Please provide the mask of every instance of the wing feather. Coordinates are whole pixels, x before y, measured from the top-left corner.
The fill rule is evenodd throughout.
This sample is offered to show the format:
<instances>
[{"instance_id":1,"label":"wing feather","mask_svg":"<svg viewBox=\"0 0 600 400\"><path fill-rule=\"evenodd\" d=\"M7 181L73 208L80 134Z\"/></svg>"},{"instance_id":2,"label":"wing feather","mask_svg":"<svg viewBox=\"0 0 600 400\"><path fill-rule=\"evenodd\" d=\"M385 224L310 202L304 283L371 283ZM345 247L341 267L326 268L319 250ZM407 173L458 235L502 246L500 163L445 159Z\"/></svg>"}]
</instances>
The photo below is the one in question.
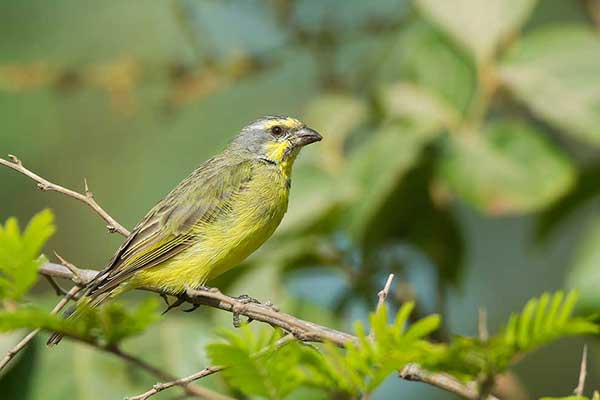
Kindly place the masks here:
<instances>
[{"instance_id":1,"label":"wing feather","mask_svg":"<svg viewBox=\"0 0 600 400\"><path fill-rule=\"evenodd\" d=\"M254 161L244 160L235 162L227 161L221 156L209 160L187 177L150 211L138 224L115 254L105 269L89 287L88 295L95 295L112 290L138 270L155 266L182 252L192 244L197 242L203 224L213 224L231 211L231 202L238 194L247 189L252 177Z\"/></svg>"}]
</instances>

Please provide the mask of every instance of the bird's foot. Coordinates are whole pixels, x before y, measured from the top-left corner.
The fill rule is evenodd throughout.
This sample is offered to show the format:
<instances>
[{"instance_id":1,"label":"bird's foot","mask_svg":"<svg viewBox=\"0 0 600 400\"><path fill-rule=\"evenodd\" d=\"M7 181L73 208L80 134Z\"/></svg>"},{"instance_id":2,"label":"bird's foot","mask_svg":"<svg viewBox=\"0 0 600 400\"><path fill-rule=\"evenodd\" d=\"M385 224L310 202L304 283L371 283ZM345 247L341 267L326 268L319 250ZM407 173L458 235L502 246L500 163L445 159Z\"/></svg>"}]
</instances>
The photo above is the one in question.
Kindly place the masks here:
<instances>
[{"instance_id":1,"label":"bird's foot","mask_svg":"<svg viewBox=\"0 0 600 400\"><path fill-rule=\"evenodd\" d=\"M269 301L262 303L256 299L244 294L239 296L235 298L240 304L233 307L233 324L235 328L239 328L241 326L240 319L240 315L244 310L244 306L247 304L257 304L271 309L276 312L280 310L272 304L274 303ZM245 323L251 323L253 320L250 316Z\"/></svg>"},{"instance_id":2,"label":"bird's foot","mask_svg":"<svg viewBox=\"0 0 600 400\"><path fill-rule=\"evenodd\" d=\"M171 310L178 307L187 301L184 297L177 297L175 301L173 303L169 304L168 300L165 295L163 298L167 304L167 308L160 314L163 315Z\"/></svg>"}]
</instances>

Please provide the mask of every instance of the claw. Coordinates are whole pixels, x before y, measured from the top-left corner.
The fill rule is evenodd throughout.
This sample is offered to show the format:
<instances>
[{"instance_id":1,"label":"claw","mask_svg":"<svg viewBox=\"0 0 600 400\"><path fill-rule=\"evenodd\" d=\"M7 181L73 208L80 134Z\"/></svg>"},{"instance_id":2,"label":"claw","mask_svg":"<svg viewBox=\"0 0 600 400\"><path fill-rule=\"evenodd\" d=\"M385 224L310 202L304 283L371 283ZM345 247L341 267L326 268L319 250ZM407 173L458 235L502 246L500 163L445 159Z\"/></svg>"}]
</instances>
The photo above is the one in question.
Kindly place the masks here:
<instances>
[{"instance_id":1,"label":"claw","mask_svg":"<svg viewBox=\"0 0 600 400\"><path fill-rule=\"evenodd\" d=\"M181 298L177 298L172 304L168 305L168 307L160 314L163 315L170 311L171 309L179 307L181 304L185 303L185 300Z\"/></svg>"},{"instance_id":2,"label":"claw","mask_svg":"<svg viewBox=\"0 0 600 400\"><path fill-rule=\"evenodd\" d=\"M168 307L169 306L170 306L169 300L167 295L163 293L160 293L160 295Z\"/></svg>"},{"instance_id":3,"label":"claw","mask_svg":"<svg viewBox=\"0 0 600 400\"><path fill-rule=\"evenodd\" d=\"M182 310L182 311L187 313L195 311L196 309L200 307L200 304L193 304L193 306L191 308Z\"/></svg>"}]
</instances>

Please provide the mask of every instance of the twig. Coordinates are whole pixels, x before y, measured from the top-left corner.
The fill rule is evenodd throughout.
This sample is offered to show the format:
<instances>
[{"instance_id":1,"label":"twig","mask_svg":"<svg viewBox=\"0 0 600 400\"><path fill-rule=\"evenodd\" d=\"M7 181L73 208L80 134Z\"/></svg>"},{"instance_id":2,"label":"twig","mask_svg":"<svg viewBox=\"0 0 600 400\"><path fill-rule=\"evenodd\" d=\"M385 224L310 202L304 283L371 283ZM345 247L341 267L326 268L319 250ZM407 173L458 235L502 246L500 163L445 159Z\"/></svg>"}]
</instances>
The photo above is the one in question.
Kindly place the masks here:
<instances>
[{"instance_id":1,"label":"twig","mask_svg":"<svg viewBox=\"0 0 600 400\"><path fill-rule=\"evenodd\" d=\"M87 193L83 194L53 183L41 177L23 166L22 162L15 155L8 155L10 161L0 158L0 164L8 167L27 176L36 182L39 189L46 191L53 191L61 193L73 198L85 204L94 210L107 224L107 229L111 232L117 232L124 236L129 236L129 231L121 225L106 212L95 200L92 193L89 190L87 186L87 181L85 184Z\"/></svg>"},{"instance_id":2,"label":"twig","mask_svg":"<svg viewBox=\"0 0 600 400\"><path fill-rule=\"evenodd\" d=\"M469 400L480 400L480 396L477 389L477 385L473 383L469 384L464 384L452 377L446 374L440 373L431 373L422 369L415 364L408 364L399 374L400 377L405 380L426 383ZM489 400L498 400L495 396L489 395L484 399Z\"/></svg>"},{"instance_id":3,"label":"twig","mask_svg":"<svg viewBox=\"0 0 600 400\"><path fill-rule=\"evenodd\" d=\"M583 395L587 373L587 345L584 345L583 350L582 358L580 366L580 371L579 375L578 384L573 393L577 396L583 396Z\"/></svg>"},{"instance_id":4,"label":"twig","mask_svg":"<svg viewBox=\"0 0 600 400\"><path fill-rule=\"evenodd\" d=\"M228 296L215 289L205 289L195 290L190 289L182 296L188 303L204 305L244 316L280 328L289 333L299 340L306 342L330 342L338 346L343 347L349 342L359 343L357 337L350 334L300 319L292 315L281 312L263 304L245 303L233 297ZM403 379L422 382L456 394L466 399L479 399L477 392L473 385L466 385L446 374L429 372L416 365L411 365L410 369L406 369L399 375ZM46 263L39 270L41 274L69 279L73 277L72 272L62 265ZM83 277L84 282L90 282L99 271L79 269L79 275ZM158 293L164 293L159 290L151 288L140 288ZM493 396L487 396L488 400L497 399Z\"/></svg>"},{"instance_id":5,"label":"twig","mask_svg":"<svg viewBox=\"0 0 600 400\"><path fill-rule=\"evenodd\" d=\"M194 381L213 374L217 372L221 371L226 368L223 366L211 366L193 374L183 378L178 379L163 383L157 383L148 391L136 396L128 397L127 400L145 400L154 395L166 389L179 385L186 385Z\"/></svg>"},{"instance_id":6,"label":"twig","mask_svg":"<svg viewBox=\"0 0 600 400\"><path fill-rule=\"evenodd\" d=\"M394 274L389 274L389 275L384 286L382 290L381 290L377 293L378 301L376 308L376 311L379 311L381 307L385 304L385 301L389 293L394 276ZM372 340L374 337L374 332L372 329L369 335L369 336Z\"/></svg>"},{"instance_id":7,"label":"twig","mask_svg":"<svg viewBox=\"0 0 600 400\"><path fill-rule=\"evenodd\" d=\"M154 395L164 390L177 385L184 385L221 371L227 368L226 366L210 366L189 376L168 382L155 384L151 389L146 392L139 395L127 398L127 400L145 400ZM261 350L254 356L259 356L273 349L273 347L278 348L292 341L296 340L293 335L286 335L277 341L274 345Z\"/></svg>"},{"instance_id":8,"label":"twig","mask_svg":"<svg viewBox=\"0 0 600 400\"><path fill-rule=\"evenodd\" d=\"M71 338L91 346L102 351L112 354L126 362L136 366L144 370L148 373L159 379L166 380L175 380L176 378L170 374L154 366L135 356L123 351L119 347L113 346L103 346L93 341L88 341L75 336L68 336ZM199 386L189 384L189 382L183 382L179 385L188 395L209 400L236 400L230 397L220 394Z\"/></svg>"},{"instance_id":9,"label":"twig","mask_svg":"<svg viewBox=\"0 0 600 400\"><path fill-rule=\"evenodd\" d=\"M35 329L26 336L16 345L10 350L7 353L0 363L0 370L2 370L21 350L27 346L32 339L36 336L40 329ZM55 306L52 310L50 314L55 314L62 310L69 300L75 296L81 289L80 287L74 286L67 293Z\"/></svg>"},{"instance_id":10,"label":"twig","mask_svg":"<svg viewBox=\"0 0 600 400\"><path fill-rule=\"evenodd\" d=\"M57 296L63 296L67 294L67 292L56 282L54 278L50 276L44 275L45 278L56 292Z\"/></svg>"},{"instance_id":11,"label":"twig","mask_svg":"<svg viewBox=\"0 0 600 400\"><path fill-rule=\"evenodd\" d=\"M487 325L487 313L485 309L486 308L480 307L478 310L478 331L479 339L483 342L487 342L489 338L489 333Z\"/></svg>"},{"instance_id":12,"label":"twig","mask_svg":"<svg viewBox=\"0 0 600 400\"><path fill-rule=\"evenodd\" d=\"M394 274L389 274L389 275L383 289L377 293L378 299L377 310L379 310L383 305L389 293L393 279L394 279Z\"/></svg>"},{"instance_id":13,"label":"twig","mask_svg":"<svg viewBox=\"0 0 600 400\"><path fill-rule=\"evenodd\" d=\"M62 257L56 252L54 252L55 256L58 258L62 265L66 267L71 272L73 276L71 280L77 285L80 286L84 285L82 280L83 278L79 273L79 268L78 268L73 264L69 262Z\"/></svg>"}]
</instances>

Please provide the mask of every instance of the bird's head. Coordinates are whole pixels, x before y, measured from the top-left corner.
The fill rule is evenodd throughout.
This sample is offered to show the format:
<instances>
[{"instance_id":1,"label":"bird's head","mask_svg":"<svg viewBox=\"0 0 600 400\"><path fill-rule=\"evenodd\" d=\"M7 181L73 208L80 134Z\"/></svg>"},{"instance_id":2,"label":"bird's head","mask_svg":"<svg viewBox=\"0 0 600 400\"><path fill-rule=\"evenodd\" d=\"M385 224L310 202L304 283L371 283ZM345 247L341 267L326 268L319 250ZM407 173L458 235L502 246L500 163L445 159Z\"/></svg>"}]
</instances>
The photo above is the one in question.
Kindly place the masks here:
<instances>
[{"instance_id":1,"label":"bird's head","mask_svg":"<svg viewBox=\"0 0 600 400\"><path fill-rule=\"evenodd\" d=\"M232 142L230 148L239 151L243 151L271 163L278 164L291 164L301 148L307 145L321 140L322 136L317 132L298 120L290 117L274 116L268 116L257 120L243 128L241 132Z\"/></svg>"}]
</instances>

